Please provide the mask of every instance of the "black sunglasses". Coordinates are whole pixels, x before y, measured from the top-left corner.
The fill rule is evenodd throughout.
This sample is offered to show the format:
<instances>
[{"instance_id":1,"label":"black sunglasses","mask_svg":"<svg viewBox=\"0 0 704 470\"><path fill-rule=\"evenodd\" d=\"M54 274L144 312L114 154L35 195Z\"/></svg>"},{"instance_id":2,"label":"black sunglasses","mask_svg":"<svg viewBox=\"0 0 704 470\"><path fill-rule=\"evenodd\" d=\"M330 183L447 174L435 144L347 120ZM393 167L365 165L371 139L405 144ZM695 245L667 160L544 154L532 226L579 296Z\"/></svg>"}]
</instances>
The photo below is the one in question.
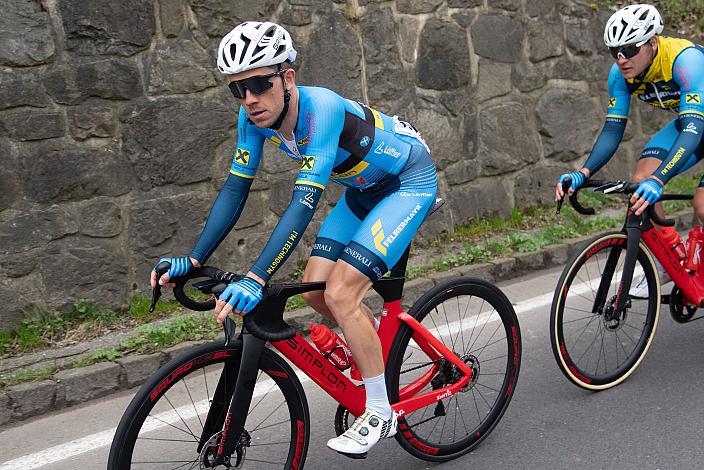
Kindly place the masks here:
<instances>
[{"instance_id":1,"label":"black sunglasses","mask_svg":"<svg viewBox=\"0 0 704 470\"><path fill-rule=\"evenodd\" d=\"M637 55L639 51L641 46L638 46L634 44L629 44L631 45L627 45L616 47L610 47L609 50L611 54L614 59L618 59L621 54L625 59L629 59Z\"/></svg>"},{"instance_id":2,"label":"black sunglasses","mask_svg":"<svg viewBox=\"0 0 704 470\"><path fill-rule=\"evenodd\" d=\"M281 76L286 70L280 70L278 71L267 75L255 76L240 80L230 82L228 86L235 98L240 99L245 99L246 94L246 90L250 90L254 95L260 95L273 87L272 78L276 76Z\"/></svg>"}]
</instances>

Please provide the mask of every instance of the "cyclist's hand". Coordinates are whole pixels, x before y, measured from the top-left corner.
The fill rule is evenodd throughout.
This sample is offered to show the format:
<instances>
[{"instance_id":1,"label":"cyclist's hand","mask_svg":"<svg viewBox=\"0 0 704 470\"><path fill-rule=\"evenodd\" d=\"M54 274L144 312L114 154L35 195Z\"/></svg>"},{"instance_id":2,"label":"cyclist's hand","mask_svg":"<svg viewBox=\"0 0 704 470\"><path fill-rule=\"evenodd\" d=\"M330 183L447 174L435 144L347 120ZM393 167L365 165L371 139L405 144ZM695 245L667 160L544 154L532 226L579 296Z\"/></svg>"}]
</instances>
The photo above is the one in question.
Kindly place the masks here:
<instances>
[{"instance_id":1,"label":"cyclist's hand","mask_svg":"<svg viewBox=\"0 0 704 470\"><path fill-rule=\"evenodd\" d=\"M161 258L155 265L150 276L150 283L152 288L156 287L158 281L159 285L172 288L175 287L175 284L168 282L171 278L182 276L190 272L194 268L194 264L188 256L175 258L173 257ZM157 278L156 265L164 261L169 262L171 265L170 269L158 279Z\"/></svg>"},{"instance_id":2,"label":"cyclist's hand","mask_svg":"<svg viewBox=\"0 0 704 470\"><path fill-rule=\"evenodd\" d=\"M568 192L569 195L573 194L575 190L579 189L584 183L586 179L585 174L581 171L576 171L561 175L556 186L555 201L558 202L564 197L564 192L562 188L562 183L565 179L570 178L572 182Z\"/></svg>"},{"instance_id":3,"label":"cyclist's hand","mask_svg":"<svg viewBox=\"0 0 704 470\"><path fill-rule=\"evenodd\" d=\"M637 216L643 213L649 205L656 203L660 198L662 194L662 184L653 178L649 178L641 183L640 184L632 196L630 202L633 204L632 209Z\"/></svg>"},{"instance_id":4,"label":"cyclist's hand","mask_svg":"<svg viewBox=\"0 0 704 470\"><path fill-rule=\"evenodd\" d=\"M229 313L233 311L238 314L245 314L251 311L262 299L262 285L255 280L249 277L244 277L239 281L229 284L223 292L216 303L215 311L218 323L222 323Z\"/></svg>"}]
</instances>

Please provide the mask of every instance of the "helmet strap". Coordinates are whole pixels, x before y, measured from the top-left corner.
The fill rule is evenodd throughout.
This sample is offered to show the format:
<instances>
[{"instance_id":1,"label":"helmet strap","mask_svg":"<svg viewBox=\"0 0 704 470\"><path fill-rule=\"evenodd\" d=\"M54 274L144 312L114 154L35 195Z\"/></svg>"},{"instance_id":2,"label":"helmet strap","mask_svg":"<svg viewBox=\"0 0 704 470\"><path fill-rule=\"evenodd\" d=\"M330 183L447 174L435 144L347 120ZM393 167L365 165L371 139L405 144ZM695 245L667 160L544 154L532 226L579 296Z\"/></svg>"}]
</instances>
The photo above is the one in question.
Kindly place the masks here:
<instances>
[{"instance_id":1,"label":"helmet strap","mask_svg":"<svg viewBox=\"0 0 704 470\"><path fill-rule=\"evenodd\" d=\"M289 91L285 89L284 96L284 105L282 111L277 119L269 128L271 129L278 130L282 124L287 114L289 107L289 103L291 96Z\"/></svg>"},{"instance_id":2,"label":"helmet strap","mask_svg":"<svg viewBox=\"0 0 704 470\"><path fill-rule=\"evenodd\" d=\"M291 95L289 91L285 89L285 83L284 78L285 77L281 76L282 84L284 87L284 105L282 111L277 119L269 128L274 130L278 130L282 124L287 114L289 107L289 103ZM281 64L277 64L277 72L280 72L282 68Z\"/></svg>"}]
</instances>

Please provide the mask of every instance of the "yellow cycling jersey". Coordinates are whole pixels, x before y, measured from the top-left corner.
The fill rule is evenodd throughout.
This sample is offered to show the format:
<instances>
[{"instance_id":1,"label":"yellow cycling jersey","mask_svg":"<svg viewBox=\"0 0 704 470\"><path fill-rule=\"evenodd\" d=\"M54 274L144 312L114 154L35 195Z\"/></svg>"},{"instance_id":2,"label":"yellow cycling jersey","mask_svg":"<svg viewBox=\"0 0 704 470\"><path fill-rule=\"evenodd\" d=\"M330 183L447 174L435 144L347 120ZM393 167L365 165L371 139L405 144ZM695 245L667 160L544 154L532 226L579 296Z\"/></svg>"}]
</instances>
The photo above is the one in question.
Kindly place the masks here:
<instances>
[{"instance_id":1,"label":"yellow cycling jersey","mask_svg":"<svg viewBox=\"0 0 704 470\"><path fill-rule=\"evenodd\" d=\"M652 63L643 76L626 80L626 85L630 94L647 103L658 108L679 110L681 97L680 87L673 78L673 68L675 61L682 51L691 47L699 47L689 40L660 36L658 40L658 51Z\"/></svg>"}]
</instances>

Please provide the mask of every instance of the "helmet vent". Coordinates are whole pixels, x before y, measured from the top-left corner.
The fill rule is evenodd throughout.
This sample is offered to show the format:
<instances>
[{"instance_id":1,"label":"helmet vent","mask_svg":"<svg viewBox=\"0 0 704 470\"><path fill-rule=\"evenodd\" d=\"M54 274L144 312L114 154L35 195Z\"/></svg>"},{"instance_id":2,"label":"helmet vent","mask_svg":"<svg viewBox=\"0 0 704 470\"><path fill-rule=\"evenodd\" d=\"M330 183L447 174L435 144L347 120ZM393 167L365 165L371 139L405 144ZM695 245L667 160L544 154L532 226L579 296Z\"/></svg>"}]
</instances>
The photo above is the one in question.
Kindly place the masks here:
<instances>
[{"instance_id":1,"label":"helmet vent","mask_svg":"<svg viewBox=\"0 0 704 470\"><path fill-rule=\"evenodd\" d=\"M251 42L249 38L242 36L242 40L244 44L241 51L240 57L238 61L239 63L243 63L245 53L249 46L250 42ZM234 47L234 46L235 45L231 46Z\"/></svg>"}]
</instances>

